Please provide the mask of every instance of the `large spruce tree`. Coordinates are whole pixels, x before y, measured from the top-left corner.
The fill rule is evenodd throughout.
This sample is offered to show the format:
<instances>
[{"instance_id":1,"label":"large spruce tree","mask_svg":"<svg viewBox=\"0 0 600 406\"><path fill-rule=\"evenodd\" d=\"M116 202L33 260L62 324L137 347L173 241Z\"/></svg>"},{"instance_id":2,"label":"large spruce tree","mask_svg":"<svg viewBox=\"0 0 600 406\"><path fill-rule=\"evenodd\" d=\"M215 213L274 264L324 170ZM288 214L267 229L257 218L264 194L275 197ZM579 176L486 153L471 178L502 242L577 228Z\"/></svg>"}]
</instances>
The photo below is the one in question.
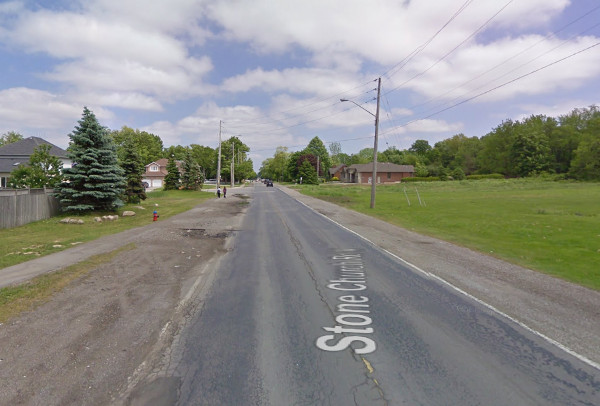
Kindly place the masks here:
<instances>
[{"instance_id":1,"label":"large spruce tree","mask_svg":"<svg viewBox=\"0 0 600 406\"><path fill-rule=\"evenodd\" d=\"M179 188L181 179L179 178L181 177L177 163L173 154L169 159L166 167L167 171L167 174L164 179L163 190L175 190Z\"/></svg>"},{"instance_id":2,"label":"large spruce tree","mask_svg":"<svg viewBox=\"0 0 600 406\"><path fill-rule=\"evenodd\" d=\"M124 204L120 198L124 190L125 182L123 175L123 170L118 164L115 146L106 128L101 126L92 111L84 107L82 118L78 121L78 125L70 135L71 140L67 150L68 156L73 163L72 167L63 169L63 181L57 188L57 196L64 211L82 212L114 210Z\"/></svg>"},{"instance_id":3,"label":"large spruce tree","mask_svg":"<svg viewBox=\"0 0 600 406\"><path fill-rule=\"evenodd\" d=\"M145 168L142 162L139 154L132 139L127 139L123 145L123 155L120 162L120 165L124 171L124 175L126 179L126 185L124 195L124 200L128 203L140 203L140 200L145 200L147 197L142 182L142 178Z\"/></svg>"}]
</instances>

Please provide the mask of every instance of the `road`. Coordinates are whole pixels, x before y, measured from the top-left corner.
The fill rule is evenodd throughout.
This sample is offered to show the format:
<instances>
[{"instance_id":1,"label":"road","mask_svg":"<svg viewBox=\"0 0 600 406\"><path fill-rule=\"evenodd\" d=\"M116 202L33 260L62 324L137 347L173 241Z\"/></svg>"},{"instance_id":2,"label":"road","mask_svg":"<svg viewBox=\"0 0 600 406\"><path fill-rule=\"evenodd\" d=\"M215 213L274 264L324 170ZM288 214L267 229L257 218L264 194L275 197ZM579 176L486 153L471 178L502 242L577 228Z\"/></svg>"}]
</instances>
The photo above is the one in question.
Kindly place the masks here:
<instances>
[{"instance_id":1,"label":"road","mask_svg":"<svg viewBox=\"0 0 600 406\"><path fill-rule=\"evenodd\" d=\"M306 207L278 189L256 185L252 194L252 202L236 235L230 242L229 253L222 258L207 290L168 352L168 360L147 385L138 387L129 400L130 404L232 405L600 405L600 371L574 357L459 291L423 273Z\"/></svg>"}]
</instances>

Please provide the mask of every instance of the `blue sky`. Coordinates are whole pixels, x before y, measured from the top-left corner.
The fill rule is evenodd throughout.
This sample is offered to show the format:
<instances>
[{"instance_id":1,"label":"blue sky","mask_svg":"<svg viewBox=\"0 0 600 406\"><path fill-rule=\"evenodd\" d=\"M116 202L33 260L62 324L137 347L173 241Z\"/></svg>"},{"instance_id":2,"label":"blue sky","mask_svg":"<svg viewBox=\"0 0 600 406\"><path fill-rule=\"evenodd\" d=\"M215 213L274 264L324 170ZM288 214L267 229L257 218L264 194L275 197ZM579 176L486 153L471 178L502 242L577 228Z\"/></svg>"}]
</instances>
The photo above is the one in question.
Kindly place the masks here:
<instances>
[{"instance_id":1,"label":"blue sky","mask_svg":"<svg viewBox=\"0 0 600 406\"><path fill-rule=\"evenodd\" d=\"M600 3L596 0L237 0L104 0L48 1L2 1L0 7L0 133L16 131L26 136L39 136L65 149L85 105L93 111L103 125L115 130L127 126L159 134L165 146L198 144L217 147L220 122L223 140L236 135L250 147L255 169L281 145L293 151L303 148L316 135L326 143L340 142L343 152L350 154L373 145L373 117L350 103L340 103L339 98L348 98L375 113L376 79L382 77L380 148L409 148L416 139L426 139L432 144L458 133L481 137L505 120L543 114L554 117L600 102Z\"/></svg>"}]
</instances>

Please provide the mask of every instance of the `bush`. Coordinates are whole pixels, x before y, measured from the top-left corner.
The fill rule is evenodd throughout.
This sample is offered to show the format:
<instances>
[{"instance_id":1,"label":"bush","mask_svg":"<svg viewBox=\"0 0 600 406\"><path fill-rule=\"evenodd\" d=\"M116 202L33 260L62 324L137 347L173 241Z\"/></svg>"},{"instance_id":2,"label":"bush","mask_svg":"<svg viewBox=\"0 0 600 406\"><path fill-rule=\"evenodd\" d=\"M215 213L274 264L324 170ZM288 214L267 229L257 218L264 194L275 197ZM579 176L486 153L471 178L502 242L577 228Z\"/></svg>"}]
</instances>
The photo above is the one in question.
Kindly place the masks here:
<instances>
[{"instance_id":1,"label":"bush","mask_svg":"<svg viewBox=\"0 0 600 406\"><path fill-rule=\"evenodd\" d=\"M467 181L468 180L473 180L492 179L505 179L504 175L500 174L482 174L480 175L470 175L466 176Z\"/></svg>"},{"instance_id":2,"label":"bush","mask_svg":"<svg viewBox=\"0 0 600 406\"><path fill-rule=\"evenodd\" d=\"M438 181L442 180L438 177L432 177L410 177L404 178L403 177L402 182L431 182Z\"/></svg>"},{"instance_id":3,"label":"bush","mask_svg":"<svg viewBox=\"0 0 600 406\"><path fill-rule=\"evenodd\" d=\"M331 178L331 181L339 181L339 178L335 176Z\"/></svg>"},{"instance_id":4,"label":"bush","mask_svg":"<svg viewBox=\"0 0 600 406\"><path fill-rule=\"evenodd\" d=\"M455 168L451 173L451 177L455 180L463 180L467 177L462 169L463 168Z\"/></svg>"}]
</instances>

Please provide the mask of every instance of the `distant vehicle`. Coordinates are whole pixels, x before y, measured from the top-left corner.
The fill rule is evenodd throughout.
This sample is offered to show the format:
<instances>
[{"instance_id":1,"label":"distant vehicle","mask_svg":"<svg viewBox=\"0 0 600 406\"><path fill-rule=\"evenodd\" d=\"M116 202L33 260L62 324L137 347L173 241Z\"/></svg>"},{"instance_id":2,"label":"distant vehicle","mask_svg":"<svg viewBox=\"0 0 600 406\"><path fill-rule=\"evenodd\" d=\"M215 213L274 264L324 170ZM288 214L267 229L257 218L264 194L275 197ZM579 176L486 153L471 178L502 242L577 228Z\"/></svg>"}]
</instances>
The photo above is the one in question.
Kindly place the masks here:
<instances>
[{"instance_id":1,"label":"distant vehicle","mask_svg":"<svg viewBox=\"0 0 600 406\"><path fill-rule=\"evenodd\" d=\"M269 180L266 182L266 186L269 187L273 187L273 182Z\"/></svg>"},{"instance_id":2,"label":"distant vehicle","mask_svg":"<svg viewBox=\"0 0 600 406\"><path fill-rule=\"evenodd\" d=\"M207 184L215 184L217 183L216 179L206 179L204 183Z\"/></svg>"}]
</instances>

